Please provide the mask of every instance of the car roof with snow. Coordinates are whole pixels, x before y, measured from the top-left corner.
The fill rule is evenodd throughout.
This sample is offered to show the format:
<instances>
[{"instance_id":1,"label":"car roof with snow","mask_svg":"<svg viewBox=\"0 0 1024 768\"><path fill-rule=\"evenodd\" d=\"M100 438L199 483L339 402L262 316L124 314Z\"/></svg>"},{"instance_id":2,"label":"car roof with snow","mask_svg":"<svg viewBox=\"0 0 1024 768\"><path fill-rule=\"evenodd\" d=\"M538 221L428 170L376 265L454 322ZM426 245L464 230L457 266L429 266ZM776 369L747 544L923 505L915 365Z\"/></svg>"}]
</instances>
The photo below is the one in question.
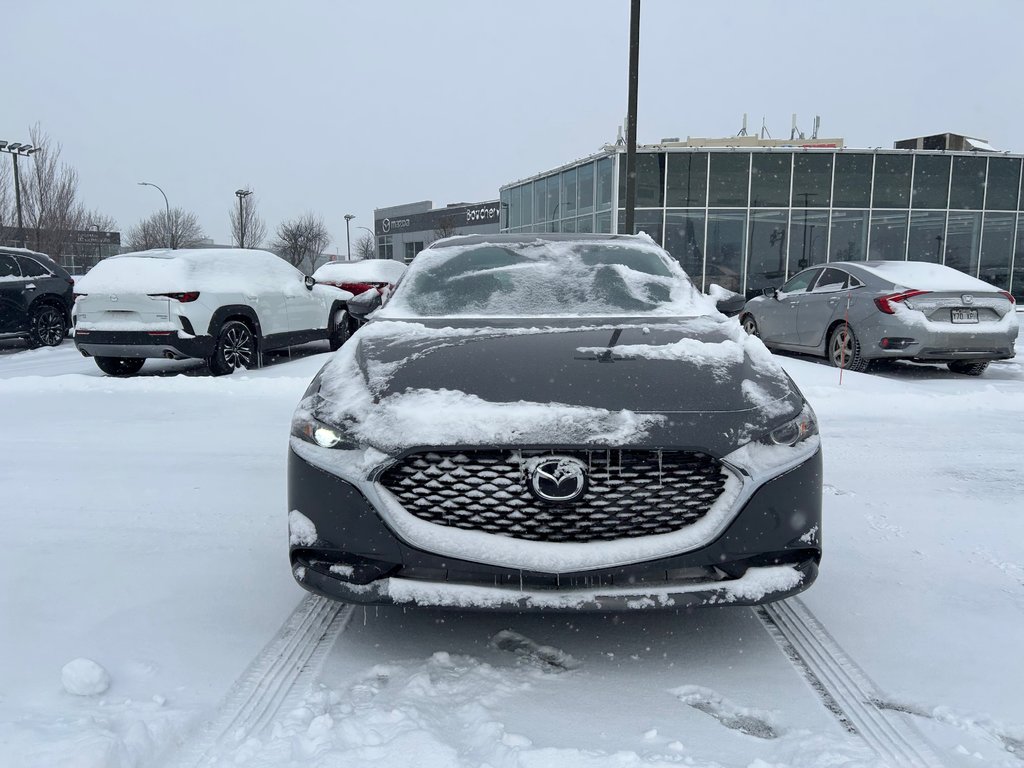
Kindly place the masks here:
<instances>
[{"instance_id":1,"label":"car roof with snow","mask_svg":"<svg viewBox=\"0 0 1024 768\"><path fill-rule=\"evenodd\" d=\"M1000 288L973 277L948 266L926 262L908 261L889 261L875 260L859 262L832 262L821 266L844 268L860 276L870 276L883 283L910 289L934 291L954 291L999 292Z\"/></svg>"},{"instance_id":2,"label":"car roof with snow","mask_svg":"<svg viewBox=\"0 0 1024 768\"><path fill-rule=\"evenodd\" d=\"M224 249L199 248L195 249L159 249L121 254L102 260L75 284L79 293L97 292L152 293L203 291L237 292L242 291L279 290L299 280L301 273L278 256L263 250L228 248Z\"/></svg>"},{"instance_id":3,"label":"car roof with snow","mask_svg":"<svg viewBox=\"0 0 1024 768\"><path fill-rule=\"evenodd\" d=\"M312 275L317 280L339 280L347 282L383 282L396 283L406 271L406 265L394 259L367 259L356 261L333 261L320 266Z\"/></svg>"}]
</instances>

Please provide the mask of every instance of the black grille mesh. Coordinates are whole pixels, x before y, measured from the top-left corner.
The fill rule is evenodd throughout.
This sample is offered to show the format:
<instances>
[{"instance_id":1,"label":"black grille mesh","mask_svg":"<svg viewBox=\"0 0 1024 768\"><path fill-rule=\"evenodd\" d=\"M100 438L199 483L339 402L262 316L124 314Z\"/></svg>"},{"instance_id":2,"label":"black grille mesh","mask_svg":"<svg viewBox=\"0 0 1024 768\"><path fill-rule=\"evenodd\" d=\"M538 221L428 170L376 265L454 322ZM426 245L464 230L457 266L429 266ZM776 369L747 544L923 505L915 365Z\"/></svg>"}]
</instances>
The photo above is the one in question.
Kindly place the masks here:
<instances>
[{"instance_id":1,"label":"black grille mesh","mask_svg":"<svg viewBox=\"0 0 1024 768\"><path fill-rule=\"evenodd\" d=\"M534 541L557 542L609 541L677 531L700 520L722 493L727 475L718 461L701 453L661 451L589 451L556 453L578 457L589 465L589 490L579 501L564 505L551 505L537 500L527 488L524 466L529 459L552 452L492 451L424 452L407 456L385 471L380 481L412 515L431 523Z\"/></svg>"}]
</instances>

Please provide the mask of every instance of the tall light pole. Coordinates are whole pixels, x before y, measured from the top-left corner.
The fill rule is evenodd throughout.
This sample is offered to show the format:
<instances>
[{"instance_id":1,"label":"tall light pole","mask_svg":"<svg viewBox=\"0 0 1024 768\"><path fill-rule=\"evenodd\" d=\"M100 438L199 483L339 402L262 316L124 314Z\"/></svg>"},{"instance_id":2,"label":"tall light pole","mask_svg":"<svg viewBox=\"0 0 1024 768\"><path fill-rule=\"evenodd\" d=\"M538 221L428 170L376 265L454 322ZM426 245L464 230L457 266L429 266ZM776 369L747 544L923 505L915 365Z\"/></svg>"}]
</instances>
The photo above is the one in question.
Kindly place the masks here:
<instances>
[{"instance_id":1,"label":"tall light pole","mask_svg":"<svg viewBox=\"0 0 1024 768\"><path fill-rule=\"evenodd\" d=\"M368 232L371 237L371 241L376 245L376 236L372 230L367 227L361 226L357 226L357 229L362 229ZM374 252L376 257L376 246Z\"/></svg>"},{"instance_id":2,"label":"tall light pole","mask_svg":"<svg viewBox=\"0 0 1024 768\"><path fill-rule=\"evenodd\" d=\"M633 234L634 230L636 193L636 141L637 119L639 44L640 30L640 0L632 0L630 18L629 69L627 115L626 190L624 221L626 234Z\"/></svg>"},{"instance_id":3,"label":"tall light pole","mask_svg":"<svg viewBox=\"0 0 1024 768\"><path fill-rule=\"evenodd\" d=\"M345 214L344 217L346 224L347 255L347 260L351 262L351 254L350 231L350 221L356 217L351 214Z\"/></svg>"},{"instance_id":4,"label":"tall light pole","mask_svg":"<svg viewBox=\"0 0 1024 768\"><path fill-rule=\"evenodd\" d=\"M245 248L245 224L243 206L243 199L252 194L252 190L237 189L234 194L238 197L239 209L239 248Z\"/></svg>"},{"instance_id":5,"label":"tall light pole","mask_svg":"<svg viewBox=\"0 0 1024 768\"><path fill-rule=\"evenodd\" d=\"M12 155L18 226L18 243L21 248L26 248L20 191L20 181L18 163L18 156L29 156L39 151L41 147L15 142L0 141L0 151L6 152Z\"/></svg>"},{"instance_id":6,"label":"tall light pole","mask_svg":"<svg viewBox=\"0 0 1024 768\"><path fill-rule=\"evenodd\" d=\"M173 250L176 246L174 241L173 228L171 222L169 207L169 203L166 195L162 189L157 184L146 182L139 182L138 185L151 186L159 190L165 200L166 218L166 222L169 244L169 248Z\"/></svg>"}]
</instances>

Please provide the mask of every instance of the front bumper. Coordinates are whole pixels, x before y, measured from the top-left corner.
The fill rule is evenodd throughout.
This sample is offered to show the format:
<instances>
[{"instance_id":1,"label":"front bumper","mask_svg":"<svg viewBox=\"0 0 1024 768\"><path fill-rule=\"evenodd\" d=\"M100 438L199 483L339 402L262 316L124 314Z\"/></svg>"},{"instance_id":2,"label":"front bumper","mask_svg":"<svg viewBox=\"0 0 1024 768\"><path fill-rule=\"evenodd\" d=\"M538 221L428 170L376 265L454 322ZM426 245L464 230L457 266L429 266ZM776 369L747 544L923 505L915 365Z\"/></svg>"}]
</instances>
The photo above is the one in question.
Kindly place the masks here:
<instances>
[{"instance_id":1,"label":"front bumper","mask_svg":"<svg viewBox=\"0 0 1024 768\"><path fill-rule=\"evenodd\" d=\"M76 330L75 345L84 356L95 356L129 358L139 358L202 359L212 356L216 340L210 336L181 337L174 332L116 331L92 331Z\"/></svg>"},{"instance_id":2,"label":"front bumper","mask_svg":"<svg viewBox=\"0 0 1024 768\"><path fill-rule=\"evenodd\" d=\"M808 588L816 577L820 555L822 462L820 450L799 466L765 482L755 490L722 533L703 546L680 554L613 567L556 574L445 557L410 545L393 532L357 487L311 464L289 450L289 506L292 524L290 555L294 578L307 590L333 599L362 604L392 604L516 610L617 610L643 608L675 608L718 604L749 605L779 600Z\"/></svg>"}]
</instances>

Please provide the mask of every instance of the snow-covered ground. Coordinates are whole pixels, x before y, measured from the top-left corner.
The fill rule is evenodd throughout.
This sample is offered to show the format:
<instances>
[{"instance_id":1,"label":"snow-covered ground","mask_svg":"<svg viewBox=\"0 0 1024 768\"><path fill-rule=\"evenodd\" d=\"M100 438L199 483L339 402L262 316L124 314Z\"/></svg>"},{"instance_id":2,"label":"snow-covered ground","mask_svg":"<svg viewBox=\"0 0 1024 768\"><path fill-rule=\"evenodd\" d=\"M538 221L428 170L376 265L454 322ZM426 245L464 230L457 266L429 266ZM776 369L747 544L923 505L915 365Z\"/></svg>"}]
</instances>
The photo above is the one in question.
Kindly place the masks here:
<instances>
[{"instance_id":1,"label":"snow-covered ground","mask_svg":"<svg viewBox=\"0 0 1024 768\"><path fill-rule=\"evenodd\" d=\"M317 346L256 371L214 379L194 364L150 362L137 379L107 379L68 342L58 349L0 351L0 768L122 768L163 765L600 767L607 766L877 766L890 764L873 750L870 734L826 706L923 739L945 766L1024 766L1024 514L1024 357L992 366L980 380L956 376L942 369L904 366L875 375L844 374L809 359L780 358L818 411L825 450L825 557L818 582L794 604L810 644L792 659L778 639L785 616L740 607L600 616L345 608L315 601L294 585L287 563L284 470L289 418L306 385L327 357ZM91 695L73 695L106 687L81 658L94 660L109 674L109 688ZM843 694L843 674L861 686ZM832 656L814 661L814 648Z\"/></svg>"}]
</instances>

